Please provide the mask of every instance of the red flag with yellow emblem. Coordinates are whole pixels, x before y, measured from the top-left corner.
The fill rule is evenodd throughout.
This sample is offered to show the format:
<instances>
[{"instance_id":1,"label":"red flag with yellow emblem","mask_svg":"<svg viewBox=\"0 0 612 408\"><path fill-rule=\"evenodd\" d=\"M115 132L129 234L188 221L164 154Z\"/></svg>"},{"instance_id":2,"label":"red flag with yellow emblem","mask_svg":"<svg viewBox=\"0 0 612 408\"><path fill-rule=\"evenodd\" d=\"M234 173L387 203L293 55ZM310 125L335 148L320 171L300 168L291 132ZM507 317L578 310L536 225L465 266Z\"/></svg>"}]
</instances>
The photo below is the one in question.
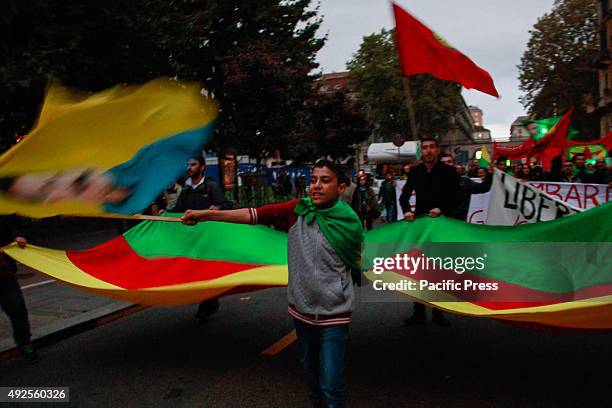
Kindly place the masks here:
<instances>
[{"instance_id":1,"label":"red flag with yellow emblem","mask_svg":"<svg viewBox=\"0 0 612 408\"><path fill-rule=\"evenodd\" d=\"M475 89L493 96L500 97L488 72L479 67L469 58L448 44L435 33L403 9L394 3L393 8L396 24L396 41L403 75L408 76L427 73L439 79L456 82L469 89Z\"/></svg>"}]
</instances>

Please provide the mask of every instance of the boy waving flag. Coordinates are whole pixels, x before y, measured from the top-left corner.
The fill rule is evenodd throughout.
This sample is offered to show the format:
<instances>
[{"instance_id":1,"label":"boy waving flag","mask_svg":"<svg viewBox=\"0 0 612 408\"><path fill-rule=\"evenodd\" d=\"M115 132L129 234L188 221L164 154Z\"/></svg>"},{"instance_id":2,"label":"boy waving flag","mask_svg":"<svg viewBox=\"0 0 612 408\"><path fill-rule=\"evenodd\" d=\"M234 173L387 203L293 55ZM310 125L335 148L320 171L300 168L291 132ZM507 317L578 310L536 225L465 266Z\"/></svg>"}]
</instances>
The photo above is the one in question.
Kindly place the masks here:
<instances>
[{"instance_id":1,"label":"boy waving flag","mask_svg":"<svg viewBox=\"0 0 612 408\"><path fill-rule=\"evenodd\" d=\"M346 186L343 171L335 164L326 160L320 160L314 165L310 182L309 197L263 207L221 211L213 210L187 210L181 218L185 224L192 225L199 221L217 221L248 224L270 224L281 230L288 230L288 313L294 320L303 364L309 387L309 397L315 406L345 407L346 387L344 377L345 356L349 325L355 301L353 287L352 273L361 271L361 249L364 237L362 225L357 215L350 206L341 199Z\"/></svg>"}]
</instances>

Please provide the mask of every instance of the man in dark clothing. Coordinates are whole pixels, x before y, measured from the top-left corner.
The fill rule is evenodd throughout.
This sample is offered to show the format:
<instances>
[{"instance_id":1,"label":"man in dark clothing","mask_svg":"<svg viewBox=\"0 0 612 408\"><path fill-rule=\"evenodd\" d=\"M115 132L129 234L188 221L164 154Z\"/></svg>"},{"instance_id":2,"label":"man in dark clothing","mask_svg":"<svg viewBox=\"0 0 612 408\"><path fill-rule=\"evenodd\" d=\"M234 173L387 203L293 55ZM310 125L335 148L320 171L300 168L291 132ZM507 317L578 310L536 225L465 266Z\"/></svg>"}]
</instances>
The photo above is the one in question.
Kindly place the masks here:
<instances>
[{"instance_id":1,"label":"man in dark clothing","mask_svg":"<svg viewBox=\"0 0 612 408\"><path fill-rule=\"evenodd\" d=\"M210 179L205 177L205 173L206 167L204 159L201 157L189 159L187 172L188 178L185 183L185 186L181 192L174 207L168 209L169 212L183 212L189 209L231 209L231 202L227 200L217 183Z\"/></svg>"},{"instance_id":2,"label":"man in dark clothing","mask_svg":"<svg viewBox=\"0 0 612 408\"><path fill-rule=\"evenodd\" d=\"M385 179L381 185L379 193L379 199L385 207L386 217L386 222L389 223L393 222L397 220L397 203L395 187L394 177L392 172L387 172Z\"/></svg>"},{"instance_id":3,"label":"man in dark clothing","mask_svg":"<svg viewBox=\"0 0 612 408\"><path fill-rule=\"evenodd\" d=\"M467 221L471 197L472 194L482 194L487 192L490 190L492 182L492 173L488 172L484 179L481 183L477 183L470 178L464 175L462 175L458 172L462 194L462 199L460 204L453 215L450 215L454 218ZM442 155L440 161L443 163L452 166L457 172L457 168L454 165L454 159L452 155Z\"/></svg>"},{"instance_id":4,"label":"man in dark clothing","mask_svg":"<svg viewBox=\"0 0 612 408\"><path fill-rule=\"evenodd\" d=\"M279 174L275 188L278 196L285 199L292 193L293 188L293 184L290 176L285 173L287 172L283 169L279 170Z\"/></svg>"},{"instance_id":5,"label":"man in dark clothing","mask_svg":"<svg viewBox=\"0 0 612 408\"><path fill-rule=\"evenodd\" d=\"M203 157L198 157L189 160L188 165L188 178L183 189L180 194L174 207L168 210L170 212L184 212L188 210L201 210L205 209L216 210L225 210L233 208L231 202L227 200L217 183L205 177L206 164ZM211 314L219 310L219 300L215 298L203 302L199 305L196 317L199 321L204 322L208 320Z\"/></svg>"},{"instance_id":6,"label":"man in dark clothing","mask_svg":"<svg viewBox=\"0 0 612 408\"><path fill-rule=\"evenodd\" d=\"M505 156L500 156L495 162L495 167L501 171L503 172L507 172L507 164L506 166L507 157Z\"/></svg>"},{"instance_id":7,"label":"man in dark clothing","mask_svg":"<svg viewBox=\"0 0 612 408\"><path fill-rule=\"evenodd\" d=\"M546 181L546 177L544 173L543 168L537 165L532 167L531 172L530 181Z\"/></svg>"},{"instance_id":8,"label":"man in dark clothing","mask_svg":"<svg viewBox=\"0 0 612 408\"><path fill-rule=\"evenodd\" d=\"M368 184L367 177L365 176L358 177L358 184L354 190L351 202L351 206L358 216L362 223L364 223L367 230L372 230L374 219L378 217L374 215L377 210L377 203L374 191Z\"/></svg>"},{"instance_id":9,"label":"man in dark clothing","mask_svg":"<svg viewBox=\"0 0 612 408\"><path fill-rule=\"evenodd\" d=\"M437 216L441 214L451 217L458 218L455 212L461 201L462 195L458 176L455 169L440 162L438 158L440 151L437 140L433 139L425 139L422 143L422 154L425 161L412 170L405 184L400 197L400 204L404 213L404 217L409 221L414 220L414 216L424 215ZM412 191L416 191L416 208L413 214L409 202Z\"/></svg>"},{"instance_id":10,"label":"man in dark clothing","mask_svg":"<svg viewBox=\"0 0 612 408\"><path fill-rule=\"evenodd\" d=\"M586 184L595 182L595 177L593 173L589 170L587 168L585 164L586 158L584 154L579 153L575 155L572 159L574 166L574 172L572 182L579 183L584 183Z\"/></svg>"},{"instance_id":11,"label":"man in dark clothing","mask_svg":"<svg viewBox=\"0 0 612 408\"><path fill-rule=\"evenodd\" d=\"M572 160L567 160L563 161L561 166L559 166L560 156L558 160L553 160L553 164L551 170L548 174L548 181L557 182L565 182L569 183L572 182L573 176L573 172L574 168Z\"/></svg>"},{"instance_id":12,"label":"man in dark clothing","mask_svg":"<svg viewBox=\"0 0 612 408\"><path fill-rule=\"evenodd\" d=\"M474 160L468 164L468 177L475 178L477 177L478 165L478 160Z\"/></svg>"},{"instance_id":13,"label":"man in dark clothing","mask_svg":"<svg viewBox=\"0 0 612 408\"><path fill-rule=\"evenodd\" d=\"M13 330L13 335L15 342L20 349L23 356L26 361L33 364L39 361L39 358L31 343L31 336L27 310L21 289L16 278L17 267L15 261L4 253L0 253L0 306L10 319ZM4 247L15 240L20 248L24 248L28 242L22 237L16 237L8 220L4 216L0 220L0 247Z\"/></svg>"},{"instance_id":14,"label":"man in dark clothing","mask_svg":"<svg viewBox=\"0 0 612 408\"><path fill-rule=\"evenodd\" d=\"M612 172L609 171L607 167L606 162L604 158L598 158L596 162L594 174L594 183L599 184L607 184L612 181Z\"/></svg>"},{"instance_id":15,"label":"man in dark clothing","mask_svg":"<svg viewBox=\"0 0 612 408\"><path fill-rule=\"evenodd\" d=\"M421 152L423 159L423 163L416 166L410 173L400 197L400 204L404 213L404 220L413 221L415 216L424 215L436 217L442 214L449 217L459 218L457 211L463 199L463 193L460 186L459 176L454 168L439 161L440 148L437 139L426 138L421 141ZM426 318L424 305L415 302L413 315L404 321L406 325L411 325L424 323ZM439 309L434 309L432 319L436 323L444 327L451 325ZM413 214L409 200L414 190L416 194L416 208Z\"/></svg>"}]
</instances>

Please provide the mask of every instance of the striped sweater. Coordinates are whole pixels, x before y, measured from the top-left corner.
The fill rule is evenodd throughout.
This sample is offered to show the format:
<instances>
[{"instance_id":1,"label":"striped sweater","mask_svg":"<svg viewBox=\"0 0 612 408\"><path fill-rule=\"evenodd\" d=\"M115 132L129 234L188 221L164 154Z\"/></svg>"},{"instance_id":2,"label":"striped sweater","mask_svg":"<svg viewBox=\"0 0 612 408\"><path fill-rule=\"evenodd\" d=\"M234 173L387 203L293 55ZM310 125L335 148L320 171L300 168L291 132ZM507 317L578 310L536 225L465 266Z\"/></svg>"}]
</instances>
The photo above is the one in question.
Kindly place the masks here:
<instances>
[{"instance_id":1,"label":"striped sweater","mask_svg":"<svg viewBox=\"0 0 612 408\"><path fill-rule=\"evenodd\" d=\"M354 293L350 271L338 256L320 230L316 221L309 225L293 211L300 200L293 200L288 202L250 209L251 224L273 225L276 229L288 231L288 269L289 273L288 288L289 313L292 317L308 324L319 326L329 326L350 323L352 310L354 309Z\"/></svg>"}]
</instances>

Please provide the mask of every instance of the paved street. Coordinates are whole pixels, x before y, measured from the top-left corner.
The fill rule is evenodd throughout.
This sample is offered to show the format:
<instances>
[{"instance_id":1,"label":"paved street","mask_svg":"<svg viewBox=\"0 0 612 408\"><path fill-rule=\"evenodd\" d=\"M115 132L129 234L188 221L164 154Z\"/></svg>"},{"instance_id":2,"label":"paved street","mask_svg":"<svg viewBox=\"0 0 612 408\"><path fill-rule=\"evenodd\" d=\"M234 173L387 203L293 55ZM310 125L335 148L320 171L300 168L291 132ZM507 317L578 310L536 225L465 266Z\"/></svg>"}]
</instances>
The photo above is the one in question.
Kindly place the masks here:
<instances>
[{"instance_id":1,"label":"paved street","mask_svg":"<svg viewBox=\"0 0 612 408\"><path fill-rule=\"evenodd\" d=\"M278 288L222 299L222 309L208 324L199 326L194 323L195 306L148 309L41 349L42 362L32 367L16 361L0 364L0 375L3 385L38 386L70 386L72 406L87 407L113 406L288 407L306 407L305 391L295 343L274 356L263 356L261 352L291 331L291 323L286 314L285 288ZM451 316L453 328L445 329L430 325L413 328L402 328L402 320L410 306L406 303L359 303L351 330L347 371L350 407L535 406L607 406L612 402L609 386L608 363L612 358L611 335L557 334L530 331L489 320Z\"/></svg>"}]
</instances>

